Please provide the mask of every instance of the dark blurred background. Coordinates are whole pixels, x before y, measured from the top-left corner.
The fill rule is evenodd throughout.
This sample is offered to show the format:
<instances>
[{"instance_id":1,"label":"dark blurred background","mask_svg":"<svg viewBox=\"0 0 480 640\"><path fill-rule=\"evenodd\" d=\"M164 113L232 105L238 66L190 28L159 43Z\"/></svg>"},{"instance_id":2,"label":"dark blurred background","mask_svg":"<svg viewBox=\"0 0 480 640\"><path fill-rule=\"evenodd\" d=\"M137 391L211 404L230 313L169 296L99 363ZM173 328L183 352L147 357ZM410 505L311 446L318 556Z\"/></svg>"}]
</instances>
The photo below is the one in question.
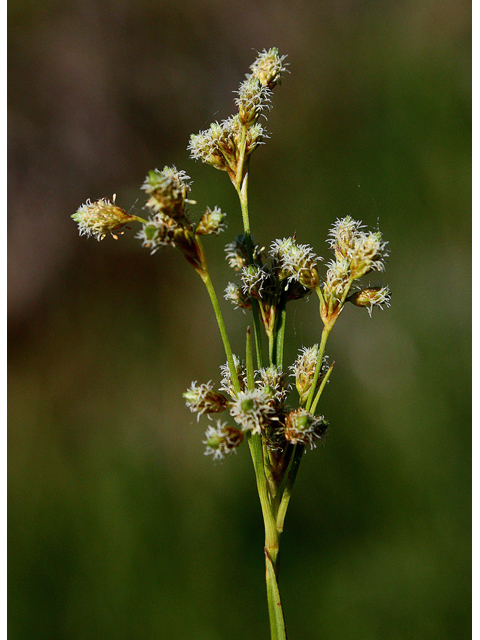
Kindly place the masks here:
<instances>
[{"instance_id":1,"label":"dark blurred background","mask_svg":"<svg viewBox=\"0 0 480 640\"><path fill-rule=\"evenodd\" d=\"M259 50L275 46L288 57L290 73L276 90L267 126L272 138L253 155L250 176L251 222L259 244L294 233L328 260L325 238L334 219L348 214L382 230L392 252L385 274L371 284L389 284L393 292L392 309L372 315L352 306L344 311L326 349L336 365L320 410L332 423L327 445L305 455L287 518L282 544L281 586L290 640L464 639L471 636L470 564L471 398L470 374L471 78L471 8L466 0L399 0L383 3L355 0L241 2L153 0L9 0L9 626L10 640L264 639L269 636L264 582L263 527L248 447L219 465L203 455L204 420L199 426L180 396L193 380L217 382L225 358L209 301L200 279L177 251L167 250L150 256L128 231L119 241L80 238L70 216L85 200L116 194L119 205L140 212L145 200L139 188L148 170L174 164L191 175L198 209L218 205L230 215L227 234L204 240L219 296L232 276L225 264L223 246L241 231L239 208L227 175L188 158L188 136L233 113L233 95ZM321 330L316 301L290 306L287 361L292 363L299 347L318 341ZM247 317L222 301L235 353L243 354Z\"/></svg>"}]
</instances>

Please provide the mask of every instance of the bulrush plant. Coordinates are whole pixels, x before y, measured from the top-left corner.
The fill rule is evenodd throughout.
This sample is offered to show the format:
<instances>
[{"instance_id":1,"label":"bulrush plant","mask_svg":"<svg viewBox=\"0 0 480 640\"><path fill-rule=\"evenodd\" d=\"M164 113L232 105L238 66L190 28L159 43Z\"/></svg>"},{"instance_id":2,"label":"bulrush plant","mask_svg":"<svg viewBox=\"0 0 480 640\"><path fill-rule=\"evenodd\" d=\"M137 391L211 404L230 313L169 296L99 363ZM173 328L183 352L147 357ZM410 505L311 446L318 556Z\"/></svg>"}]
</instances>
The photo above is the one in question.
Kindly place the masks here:
<instances>
[{"instance_id":1,"label":"bulrush plant","mask_svg":"<svg viewBox=\"0 0 480 640\"><path fill-rule=\"evenodd\" d=\"M208 420L204 438L205 453L218 462L234 453L246 440L251 454L265 528L266 587L272 640L287 638L278 584L278 560L280 539L288 506L301 460L306 451L325 443L329 422L318 410L320 399L334 368L325 352L328 337L347 302L366 309L370 315L375 307L383 308L390 305L390 291L384 286L362 286L361 279L375 272L383 272L388 252L380 230L370 231L349 216L335 220L327 240L332 256L321 276L319 269L320 258L309 244L300 244L295 236L273 240L267 251L254 242L250 224L248 197L248 178L252 154L268 137L264 124L275 88L286 71L285 57L273 48L259 54L237 92L234 115L191 136L188 148L192 157L226 173L238 195L244 232L226 245L226 260L236 279L225 287L225 298L251 316L252 336L250 327L246 328L246 346L244 358L233 353L216 292L211 280L203 240L203 236L217 236L226 229L226 215L217 207L205 209L196 224L187 207L197 203L190 199L191 181L184 171L171 167L149 172L142 187L148 198L144 208L146 217L128 214L113 201L105 199L83 205L72 217L78 224L80 233L101 240L109 233L115 238L131 223L140 223L141 227L136 236L152 254L166 245L178 249L196 271L205 285L212 304L225 351L226 363L220 366L221 380L217 390L212 381L201 383L193 382L184 394L187 407L200 419L203 414ZM294 363L284 363L284 342L288 302L313 295L319 298L319 342L311 346L302 346Z\"/></svg>"}]
</instances>

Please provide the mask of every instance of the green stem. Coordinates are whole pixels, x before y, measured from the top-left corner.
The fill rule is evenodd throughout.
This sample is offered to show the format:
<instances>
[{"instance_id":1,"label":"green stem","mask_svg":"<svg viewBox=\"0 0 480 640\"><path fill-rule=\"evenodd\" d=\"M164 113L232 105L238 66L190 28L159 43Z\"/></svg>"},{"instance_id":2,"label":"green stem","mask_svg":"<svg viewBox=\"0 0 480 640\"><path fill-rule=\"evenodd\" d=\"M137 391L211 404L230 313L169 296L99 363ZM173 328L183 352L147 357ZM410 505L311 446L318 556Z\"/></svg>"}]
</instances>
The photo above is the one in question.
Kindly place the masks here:
<instances>
[{"instance_id":1,"label":"green stem","mask_svg":"<svg viewBox=\"0 0 480 640\"><path fill-rule=\"evenodd\" d=\"M285 291L280 297L280 301L277 310L278 317L277 318L275 332L275 364L283 371L283 357L285 333L286 321L286 306L287 300Z\"/></svg>"},{"instance_id":2,"label":"green stem","mask_svg":"<svg viewBox=\"0 0 480 640\"><path fill-rule=\"evenodd\" d=\"M247 327L246 353L246 362L247 382L247 386L250 391L254 390L255 386L254 376L253 359L251 341L251 336L250 327Z\"/></svg>"},{"instance_id":3,"label":"green stem","mask_svg":"<svg viewBox=\"0 0 480 640\"><path fill-rule=\"evenodd\" d=\"M230 344L223 317L215 290L208 271L203 247L199 238L197 236L196 240L200 249L202 265L202 269L197 271L202 279L206 287L212 303L213 308L223 343L230 371L232 383L237 394L241 390Z\"/></svg>"},{"instance_id":4,"label":"green stem","mask_svg":"<svg viewBox=\"0 0 480 640\"><path fill-rule=\"evenodd\" d=\"M329 378L333 369L334 363L332 363L332 364L328 370L322 381L314 401L311 407L311 413L314 414L318 403L322 393Z\"/></svg>"},{"instance_id":5,"label":"green stem","mask_svg":"<svg viewBox=\"0 0 480 640\"><path fill-rule=\"evenodd\" d=\"M279 547L279 531L277 530L272 491L276 487L270 487L270 493L266 475L269 470L269 460L264 458L268 453L262 441L262 435L249 433L248 440L255 472L258 492L260 500L265 529L266 582L271 634L271 640L286 640L286 633L277 581L277 562ZM248 260L249 264L253 264L253 244L251 236L248 207L248 177L246 153L246 137L247 129L244 125L242 129L235 186L240 201ZM258 300L251 298L258 369L263 368L263 359ZM249 388L254 387L253 370L250 335L247 333L247 352ZM270 344L269 352L273 354L273 348Z\"/></svg>"},{"instance_id":6,"label":"green stem","mask_svg":"<svg viewBox=\"0 0 480 640\"><path fill-rule=\"evenodd\" d=\"M262 441L261 435L248 433L248 441L252 458L265 528L265 546L266 578L267 596L271 635L271 640L286 640L286 634L276 574L277 570L277 562L279 547L279 534L274 513L274 503L272 499L272 490L277 489L267 480L267 474L269 467L268 452ZM250 329L247 328L246 357L247 380L249 391L255 388L252 349ZM271 483L273 479L269 476Z\"/></svg>"},{"instance_id":7,"label":"green stem","mask_svg":"<svg viewBox=\"0 0 480 640\"><path fill-rule=\"evenodd\" d=\"M279 549L279 533L277 530L269 496L267 483L264 471L264 465L261 436L257 434L250 434L248 438L253 463L256 476L257 487L261 505L265 528L265 548L268 554L276 571L277 558Z\"/></svg>"},{"instance_id":8,"label":"green stem","mask_svg":"<svg viewBox=\"0 0 480 640\"><path fill-rule=\"evenodd\" d=\"M241 183L237 188L237 194L238 194L241 206L242 220L246 239L248 258L251 264L253 261L253 244L251 236L248 205L248 172L246 172Z\"/></svg>"},{"instance_id":9,"label":"green stem","mask_svg":"<svg viewBox=\"0 0 480 640\"><path fill-rule=\"evenodd\" d=\"M148 220L145 220L144 218L135 215L135 216L132 217L137 221L143 224L148 224Z\"/></svg>"},{"instance_id":10,"label":"green stem","mask_svg":"<svg viewBox=\"0 0 480 640\"><path fill-rule=\"evenodd\" d=\"M247 127L243 125L241 133L241 138L239 146L239 154L235 184L235 188L237 192L240 202L248 260L249 264L253 264L253 241L252 243L248 206L248 160L246 157L246 143ZM263 368L263 356L261 338L259 311L258 301L252 297L252 312L254 323L254 327L257 361L258 369Z\"/></svg>"},{"instance_id":11,"label":"green stem","mask_svg":"<svg viewBox=\"0 0 480 640\"><path fill-rule=\"evenodd\" d=\"M282 607L275 569L267 551L265 551L266 565L266 575L267 593L269 613L270 622L271 638L273 640L287 640L286 632Z\"/></svg>"},{"instance_id":12,"label":"green stem","mask_svg":"<svg viewBox=\"0 0 480 640\"><path fill-rule=\"evenodd\" d=\"M319 298L322 309L325 304L325 300L321 290L320 286L317 286L315 289L316 293Z\"/></svg>"},{"instance_id":13,"label":"green stem","mask_svg":"<svg viewBox=\"0 0 480 640\"><path fill-rule=\"evenodd\" d=\"M249 434L248 440L255 471L258 492L260 499L265 528L265 546L266 580L268 606L271 634L271 640L286 640L286 633L277 580L277 565L279 546L279 534L269 497L267 483L264 471L264 462L263 458L261 436L254 434Z\"/></svg>"},{"instance_id":14,"label":"green stem","mask_svg":"<svg viewBox=\"0 0 480 640\"><path fill-rule=\"evenodd\" d=\"M275 352L274 348L275 344L275 337L273 332L268 333L269 346L268 344L269 360L269 365L270 365L274 364L275 360Z\"/></svg>"},{"instance_id":15,"label":"green stem","mask_svg":"<svg viewBox=\"0 0 480 640\"><path fill-rule=\"evenodd\" d=\"M253 264L253 244L251 236L248 208L248 173L245 174L241 182L237 176L236 190L240 201L244 231L248 260L249 264ZM259 309L258 300L251 298L253 320L257 360L258 369L263 368L263 357L260 324ZM244 172L239 170L239 175Z\"/></svg>"},{"instance_id":16,"label":"green stem","mask_svg":"<svg viewBox=\"0 0 480 640\"><path fill-rule=\"evenodd\" d=\"M276 527L279 532L283 531L285 517L292 492L304 450L304 445L296 444L295 448L287 475L287 479L285 488L283 492L276 519Z\"/></svg>"},{"instance_id":17,"label":"green stem","mask_svg":"<svg viewBox=\"0 0 480 640\"><path fill-rule=\"evenodd\" d=\"M317 359L316 367L310 390L305 407L307 411L310 411L314 397L315 391L317 384L322 365L324 353L327 340L331 329L324 326L322 333Z\"/></svg>"},{"instance_id":18,"label":"green stem","mask_svg":"<svg viewBox=\"0 0 480 640\"><path fill-rule=\"evenodd\" d=\"M240 192L244 178L246 163L246 145L247 127L243 124L241 131L241 136L238 148L239 148L239 156L237 162L235 181L234 185L238 193Z\"/></svg>"}]
</instances>

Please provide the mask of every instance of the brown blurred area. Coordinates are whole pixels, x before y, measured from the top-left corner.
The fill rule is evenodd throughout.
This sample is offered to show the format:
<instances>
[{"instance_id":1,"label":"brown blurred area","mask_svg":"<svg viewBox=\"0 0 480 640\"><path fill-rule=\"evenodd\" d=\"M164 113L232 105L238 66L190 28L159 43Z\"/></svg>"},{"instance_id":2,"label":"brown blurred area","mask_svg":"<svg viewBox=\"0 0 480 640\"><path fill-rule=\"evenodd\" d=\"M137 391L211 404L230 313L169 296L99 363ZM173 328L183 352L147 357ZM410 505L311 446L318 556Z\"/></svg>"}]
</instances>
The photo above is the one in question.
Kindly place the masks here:
<instances>
[{"instance_id":1,"label":"brown blurred area","mask_svg":"<svg viewBox=\"0 0 480 640\"><path fill-rule=\"evenodd\" d=\"M223 246L242 230L238 206L225 174L191 160L186 149L190 135L233 113L233 96L258 51L274 46L288 56L289 72L276 90L266 126L272 137L252 157L250 188L252 228L261 245L294 233L329 261L325 238L334 219L349 214L384 232L392 254L381 283L393 288L392 308L369 319L365 311L347 308L326 349L336 364L322 411L332 424L326 447L306 455L285 526L282 586L291 638L459 639L470 631L470 432L471 18L469 2L448 0L355 0L234 2L165 0L11 0L9 4L8 157L8 235L10 639L189 638L204 640L267 637L260 514L247 449L216 467L203 454L203 428L185 408L181 394L192 381L219 380L218 367L225 359L207 297L196 274L176 252L166 250L150 256L128 231L117 241L80 238L70 215L87 200L116 195L119 206L140 212L145 202L140 187L148 170L174 164L194 179L192 196L201 207L218 205L228 213L229 229L223 237L205 242L219 298L232 274L226 272ZM313 300L289 313L288 362L292 362L301 344L312 345L319 337L318 307ZM247 318L222 302L235 353L243 353Z\"/></svg>"},{"instance_id":2,"label":"brown blurred area","mask_svg":"<svg viewBox=\"0 0 480 640\"><path fill-rule=\"evenodd\" d=\"M10 228L9 312L13 325L26 321L61 278L63 269L82 251L67 214L88 197L99 197L141 183L148 167L169 162L171 157L187 158L184 152L190 132L208 125L214 114L232 109L231 94L258 50L278 39L276 22L284 22L289 5L280 3L266 25L257 6L238 6L217 2L103 2L83 0L79 2L11 2L10 7L9 142ZM282 35L291 50L290 39L301 49L306 26L297 7L291 15L298 24ZM242 34L240 47L232 44Z\"/></svg>"},{"instance_id":3,"label":"brown blurred area","mask_svg":"<svg viewBox=\"0 0 480 640\"><path fill-rule=\"evenodd\" d=\"M68 3L30 3L12 2L10 8L10 74L9 84L10 182L10 312L13 323L24 322L37 308L82 246L75 237L68 214L88 197L101 197L127 185L140 183L147 167L165 160L185 144L186 131L193 112L200 113L200 123L209 115L217 93L224 94L226 81L234 63L233 53L225 60L221 54L225 47L221 38L213 50L207 46L208 6L177 3L138 3L81 1ZM222 12L226 24L217 27L231 29L234 23ZM212 20L219 20L212 5Z\"/></svg>"}]
</instances>

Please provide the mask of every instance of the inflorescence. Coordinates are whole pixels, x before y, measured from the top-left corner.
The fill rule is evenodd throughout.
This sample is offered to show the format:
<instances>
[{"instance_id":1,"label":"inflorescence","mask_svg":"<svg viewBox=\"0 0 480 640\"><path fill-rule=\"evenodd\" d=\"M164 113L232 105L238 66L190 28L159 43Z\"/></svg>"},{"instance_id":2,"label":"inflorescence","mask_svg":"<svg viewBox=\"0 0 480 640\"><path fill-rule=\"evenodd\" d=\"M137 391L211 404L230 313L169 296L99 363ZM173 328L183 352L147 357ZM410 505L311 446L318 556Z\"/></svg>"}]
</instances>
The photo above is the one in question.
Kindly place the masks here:
<instances>
[{"instance_id":1,"label":"inflorescence","mask_svg":"<svg viewBox=\"0 0 480 640\"><path fill-rule=\"evenodd\" d=\"M228 173L233 183L237 182L239 169L243 167L245 161L268 136L266 131L259 120L260 116L265 116L271 105L272 90L281 80L282 74L286 71L285 56L279 56L276 47L261 53L250 68L251 72L240 85L235 102L238 112L219 123L214 121L207 130L191 135L188 149L193 159L199 160Z\"/></svg>"},{"instance_id":2,"label":"inflorescence","mask_svg":"<svg viewBox=\"0 0 480 640\"><path fill-rule=\"evenodd\" d=\"M255 372L255 389L247 390L245 376L243 390L236 394L231 385L228 365L222 365L223 381L220 390L229 393L230 399L220 392L214 391L212 382L200 385L194 382L184 395L187 405L199 418L203 414L214 414L228 411L236 425L229 428L227 422L217 421L217 427L208 426L205 435L207 444L206 455L213 455L215 460L220 460L230 453L234 453L237 447L241 444L246 433L262 435L268 447L273 451L283 450L287 443L309 445L313 449L318 442L324 442L328 424L323 416L315 416L304 409L294 410L285 403L292 387L287 383L285 374L277 367L273 365ZM309 361L300 357L294 366L297 388L308 390L314 372ZM241 375L244 370L241 361L236 357L237 370ZM226 437L220 437L220 431Z\"/></svg>"},{"instance_id":3,"label":"inflorescence","mask_svg":"<svg viewBox=\"0 0 480 640\"><path fill-rule=\"evenodd\" d=\"M366 308L371 317L373 308L390 307L390 292L387 286L359 286L359 279L374 272L384 272L388 252L380 231L367 231L361 222L347 216L336 221L330 230L328 244L334 256L328 263L325 276L319 274L319 264L323 259L307 244L299 244L295 236L273 240L267 253L247 234L239 235L225 246L227 264L236 272L237 281L228 283L224 297L242 310L257 310L269 341L270 366L255 371L249 385L246 364L234 355L221 368L222 379L217 392L212 381L202 384L193 383L184 394L186 404L198 417L228 412L235 425L217 420L216 426L209 425L205 434L206 453L218 460L235 451L247 434L258 434L270 452L282 452L290 445L308 445L312 448L325 440L328 424L324 417L312 414L332 369L322 346L303 347L294 363L289 366L298 396L298 407L293 409L287 402L292 390L276 353L284 310L288 302L306 297L315 292L320 300L320 315L327 335L347 302ZM151 254L166 246L177 248L207 283L209 277L201 237L209 235L216 236L226 229L226 215L217 207L207 207L196 224L187 207L197 203L189 198L192 183L186 172L167 166L149 172L141 188L147 195L145 206L147 219L127 213L112 200L102 199L82 205L72 217L78 223L79 233L101 240L109 233L115 238L130 223L139 221L142 225L136 236ZM191 136L188 148L192 158L227 172L237 189L245 176L250 156L268 135L259 119L270 111L273 90L286 70L285 58L274 47L259 54L239 88L234 101L237 112L220 123L214 122L205 130Z\"/></svg>"}]
</instances>

